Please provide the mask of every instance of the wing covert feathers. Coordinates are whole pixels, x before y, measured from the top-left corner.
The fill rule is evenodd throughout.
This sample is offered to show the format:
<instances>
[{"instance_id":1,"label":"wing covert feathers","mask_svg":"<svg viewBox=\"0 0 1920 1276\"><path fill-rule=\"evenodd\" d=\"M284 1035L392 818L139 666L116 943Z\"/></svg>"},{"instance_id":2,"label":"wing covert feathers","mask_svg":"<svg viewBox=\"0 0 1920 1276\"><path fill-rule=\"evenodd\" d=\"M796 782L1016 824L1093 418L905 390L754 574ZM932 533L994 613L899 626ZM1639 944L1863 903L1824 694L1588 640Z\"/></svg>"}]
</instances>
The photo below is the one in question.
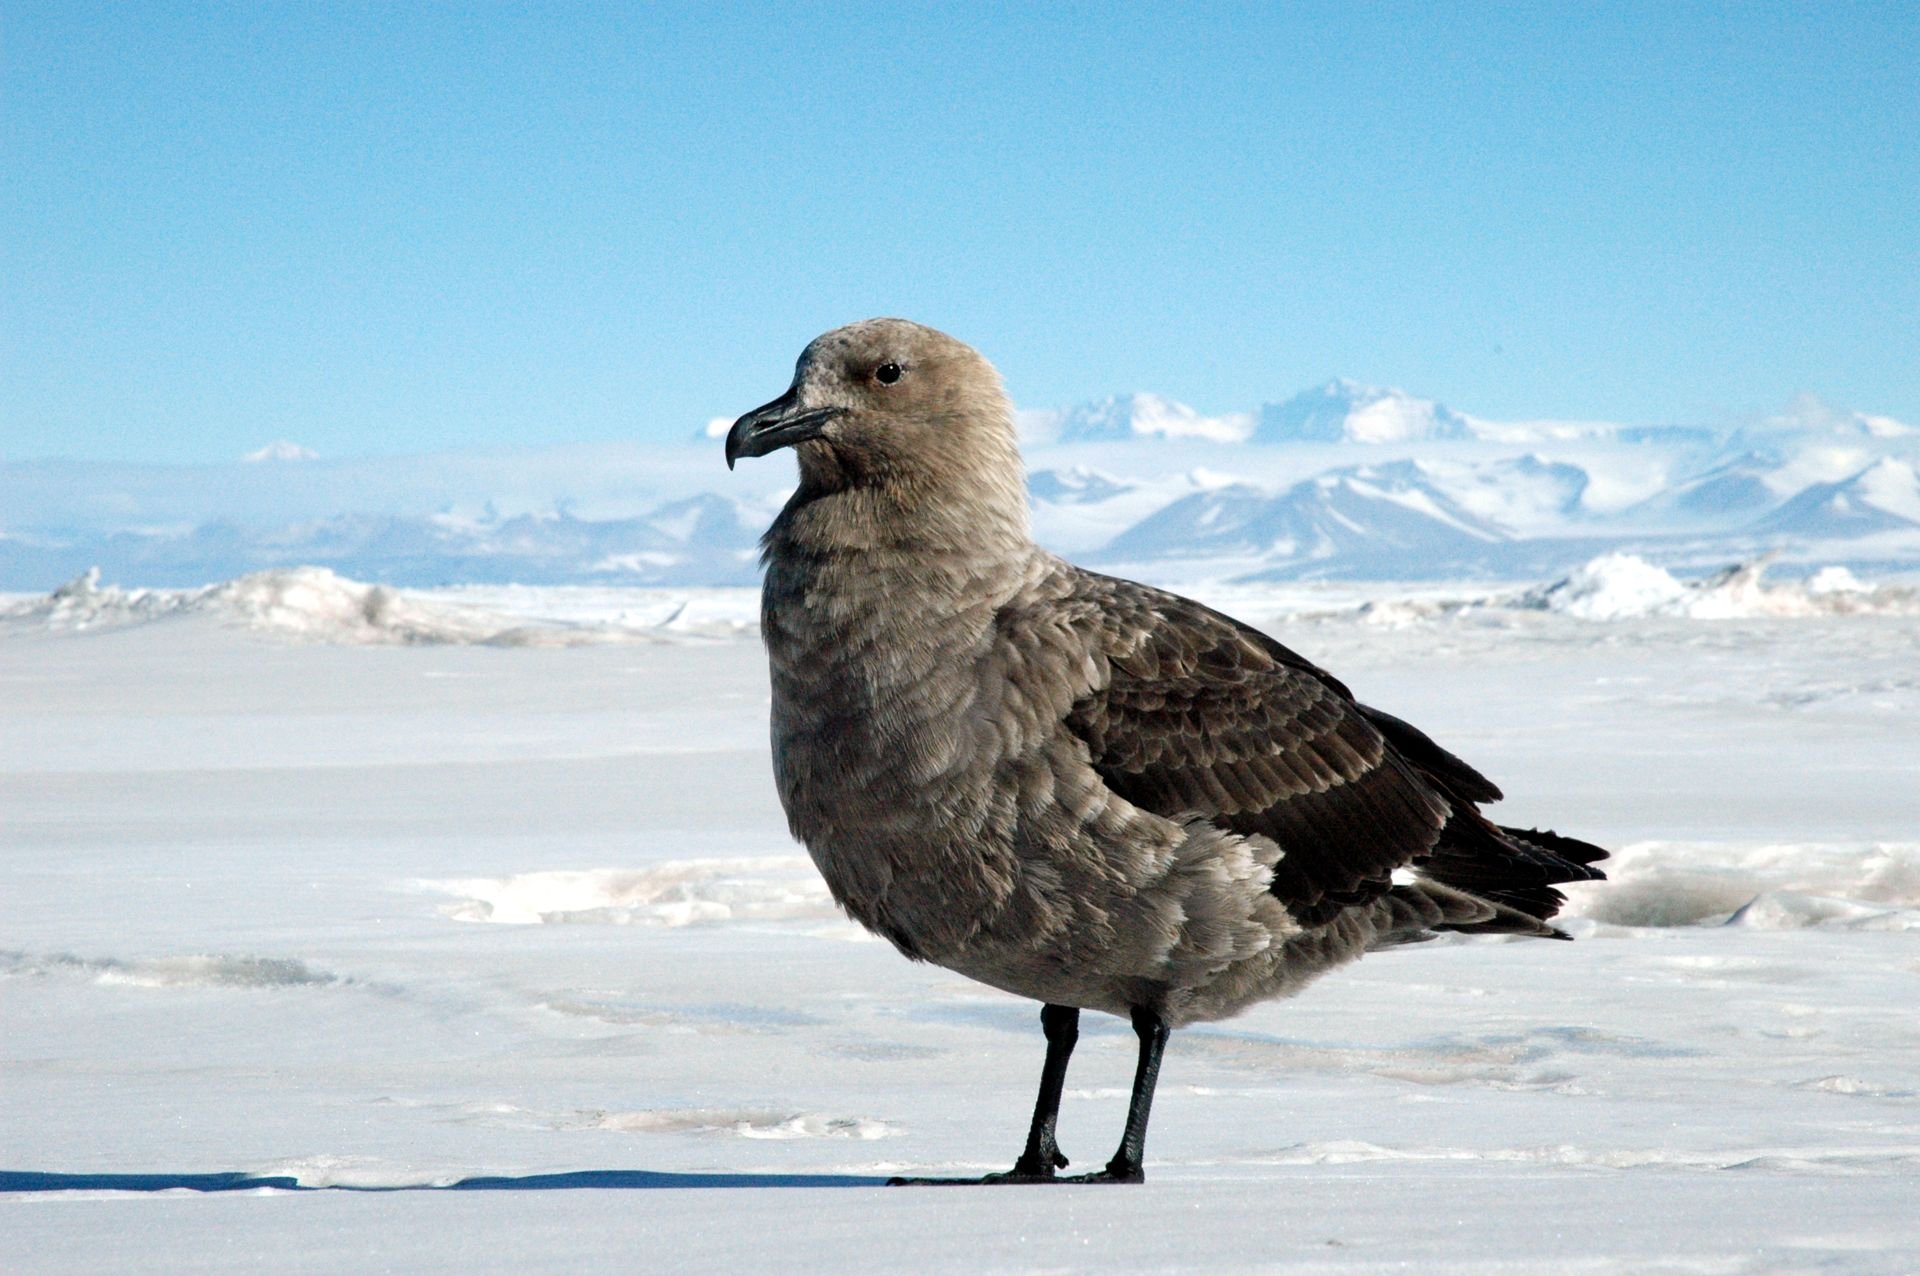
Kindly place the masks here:
<instances>
[{"instance_id":1,"label":"wing covert feathers","mask_svg":"<svg viewBox=\"0 0 1920 1276\"><path fill-rule=\"evenodd\" d=\"M1096 642L1108 675L1074 704L1066 724L1086 745L1095 770L1116 793L1138 807L1175 819L1198 815L1241 835L1262 835L1282 848L1270 890L1302 925L1317 926L1395 891L1393 874L1402 868L1485 901L1487 905L1432 918L1432 928L1553 934L1543 923L1565 902L1553 883L1602 877L1592 864L1606 855L1599 847L1550 832L1504 828L1482 817L1475 804L1499 800L1500 790L1473 768L1402 719L1358 703L1343 684L1275 640L1198 603L1132 582L1074 570L1074 594L1099 626Z\"/></svg>"}]
</instances>

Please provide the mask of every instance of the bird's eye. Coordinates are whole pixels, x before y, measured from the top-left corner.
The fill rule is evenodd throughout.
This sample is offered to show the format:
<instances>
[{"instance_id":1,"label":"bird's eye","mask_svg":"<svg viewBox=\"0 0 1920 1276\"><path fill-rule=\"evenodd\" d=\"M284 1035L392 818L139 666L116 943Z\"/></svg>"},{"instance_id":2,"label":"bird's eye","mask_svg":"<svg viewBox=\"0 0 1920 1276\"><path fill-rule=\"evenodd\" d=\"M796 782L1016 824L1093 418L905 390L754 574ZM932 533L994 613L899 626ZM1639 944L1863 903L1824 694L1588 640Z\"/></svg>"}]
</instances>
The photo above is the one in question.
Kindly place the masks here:
<instances>
[{"instance_id":1,"label":"bird's eye","mask_svg":"<svg viewBox=\"0 0 1920 1276\"><path fill-rule=\"evenodd\" d=\"M873 373L876 380L883 384L890 385L899 381L903 371L899 364L892 362L887 362L878 366Z\"/></svg>"}]
</instances>

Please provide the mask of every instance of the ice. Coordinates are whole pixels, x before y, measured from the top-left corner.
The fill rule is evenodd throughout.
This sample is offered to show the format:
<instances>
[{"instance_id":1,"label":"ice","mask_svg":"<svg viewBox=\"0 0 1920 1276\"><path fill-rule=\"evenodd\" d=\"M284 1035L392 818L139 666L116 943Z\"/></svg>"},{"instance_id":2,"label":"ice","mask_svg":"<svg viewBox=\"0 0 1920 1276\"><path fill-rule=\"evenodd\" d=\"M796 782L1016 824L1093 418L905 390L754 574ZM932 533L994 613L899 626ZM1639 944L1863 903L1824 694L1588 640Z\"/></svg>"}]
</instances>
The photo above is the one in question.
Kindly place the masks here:
<instances>
[{"instance_id":1,"label":"ice","mask_svg":"<svg viewBox=\"0 0 1920 1276\"><path fill-rule=\"evenodd\" d=\"M185 986L263 988L322 985L338 982L340 977L313 969L298 959L194 955L127 961L112 958L86 959L60 953L39 955L0 952L0 972L8 976L78 976L98 983L160 988Z\"/></svg>"},{"instance_id":2,"label":"ice","mask_svg":"<svg viewBox=\"0 0 1920 1276\"><path fill-rule=\"evenodd\" d=\"M1823 567L1804 583L1766 584L1766 559L1736 565L1698 582L1684 582L1633 554L1607 553L1589 561L1558 582L1520 596L1519 603L1585 619L1603 621L1662 615L1709 619L1808 616L1853 613L1920 615L1920 591L1893 585L1867 586L1842 566Z\"/></svg>"},{"instance_id":3,"label":"ice","mask_svg":"<svg viewBox=\"0 0 1920 1276\"><path fill-rule=\"evenodd\" d=\"M204 590L143 591L87 582L10 603L0 628L0 1266L9 1272L576 1270L622 1262L689 1270L1098 1270L1908 1272L1920 1267L1913 1184L1920 1169L1920 841L1920 637L1897 597L1842 576L1675 585L1765 604L1715 615L1684 605L1593 620L1485 585L1205 584L1204 600L1251 619L1482 768L1508 791L1502 822L1555 827L1615 847L1614 880L1570 890L1570 945L1457 937L1370 957L1290 1000L1174 1035L1139 1190L884 1189L884 1176L1005 1169L1023 1134L1043 1051L1034 1007L898 954L842 919L784 827L767 759L765 670L750 591L487 588L385 591L338 576L273 573ZM1076 1168L1099 1163L1118 1138L1135 1041L1124 1023L1088 1015L1065 1095L1061 1136Z\"/></svg>"},{"instance_id":4,"label":"ice","mask_svg":"<svg viewBox=\"0 0 1920 1276\"><path fill-rule=\"evenodd\" d=\"M1592 560L1537 596L1538 603L1548 609L1585 619L1602 620L1655 614L1668 609L1685 597L1686 589L1668 573L1633 555L1613 553Z\"/></svg>"},{"instance_id":5,"label":"ice","mask_svg":"<svg viewBox=\"0 0 1920 1276\"><path fill-rule=\"evenodd\" d=\"M1841 846L1801 843L1736 847L1649 841L1618 848L1609 864L1609 884L1603 888L1580 888L1579 911L1589 918L1623 925L1666 926L1721 923L1782 929L1817 926L1920 927L1920 842Z\"/></svg>"},{"instance_id":6,"label":"ice","mask_svg":"<svg viewBox=\"0 0 1920 1276\"><path fill-rule=\"evenodd\" d=\"M203 589L125 589L100 583L100 571L93 569L46 596L0 610L0 631L11 632L41 628L55 632L99 630L194 614L212 615L236 624L293 636L347 642L468 642L486 639L505 626L488 626L481 616L464 610L420 605L389 588L347 580L326 569L309 567L262 572Z\"/></svg>"},{"instance_id":7,"label":"ice","mask_svg":"<svg viewBox=\"0 0 1920 1276\"><path fill-rule=\"evenodd\" d=\"M346 644L476 644L547 647L657 640L698 635L727 636L751 628L758 606L746 590L615 591L616 607L597 606L608 594L585 587L545 589L533 614L516 614L510 609L533 596L514 587L405 590L347 579L323 567L272 569L199 589L122 588L101 583L97 567L47 595L0 604L0 637L20 633L97 631L197 615L289 639Z\"/></svg>"},{"instance_id":8,"label":"ice","mask_svg":"<svg viewBox=\"0 0 1920 1276\"><path fill-rule=\"evenodd\" d=\"M459 920L514 924L571 923L652 924L670 926L749 919L837 918L825 887L805 856L671 861L642 871L602 870L530 873L495 879L464 879L419 883L425 889L461 897L459 903L443 906L443 915Z\"/></svg>"}]
</instances>

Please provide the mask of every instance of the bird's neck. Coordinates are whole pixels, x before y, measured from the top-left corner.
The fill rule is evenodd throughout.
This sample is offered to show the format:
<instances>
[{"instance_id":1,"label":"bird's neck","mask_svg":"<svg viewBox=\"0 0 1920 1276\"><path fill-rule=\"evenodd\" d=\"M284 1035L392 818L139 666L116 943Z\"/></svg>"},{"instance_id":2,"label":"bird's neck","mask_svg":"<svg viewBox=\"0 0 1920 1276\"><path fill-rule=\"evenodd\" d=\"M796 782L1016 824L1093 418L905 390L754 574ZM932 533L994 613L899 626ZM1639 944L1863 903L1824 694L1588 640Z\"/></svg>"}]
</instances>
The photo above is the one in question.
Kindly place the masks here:
<instances>
[{"instance_id":1,"label":"bird's neck","mask_svg":"<svg viewBox=\"0 0 1920 1276\"><path fill-rule=\"evenodd\" d=\"M804 480L763 540L768 561L778 556L946 559L977 559L985 563L1025 557L1033 552L1024 483L1017 470L1011 476L979 475L960 486L943 479L899 479L882 483L826 483Z\"/></svg>"}]
</instances>

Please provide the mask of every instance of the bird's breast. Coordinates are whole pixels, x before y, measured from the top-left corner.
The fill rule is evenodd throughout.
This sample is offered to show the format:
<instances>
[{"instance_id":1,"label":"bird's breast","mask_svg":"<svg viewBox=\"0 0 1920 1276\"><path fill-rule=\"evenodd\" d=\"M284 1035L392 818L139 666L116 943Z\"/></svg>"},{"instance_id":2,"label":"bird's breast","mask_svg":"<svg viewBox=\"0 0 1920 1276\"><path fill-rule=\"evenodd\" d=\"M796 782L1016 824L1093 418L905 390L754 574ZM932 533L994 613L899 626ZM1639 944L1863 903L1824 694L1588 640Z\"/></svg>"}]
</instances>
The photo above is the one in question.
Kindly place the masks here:
<instances>
[{"instance_id":1,"label":"bird's breast","mask_svg":"<svg viewBox=\"0 0 1920 1276\"><path fill-rule=\"evenodd\" d=\"M958 931L998 912L1015 886L1019 813L1005 781L1007 678L995 675L996 621L1009 588L958 563L916 562L911 568L850 556L842 559L770 560L761 615L772 681L771 727L775 780L793 832L808 848L837 898L854 917L907 948L930 956L963 940Z\"/></svg>"},{"instance_id":2,"label":"bird's breast","mask_svg":"<svg viewBox=\"0 0 1920 1276\"><path fill-rule=\"evenodd\" d=\"M982 723L978 669L991 644L992 603L951 596L914 603L914 583L870 569L860 574L816 571L800 582L778 581L770 571L763 607L762 627L771 665L773 751L791 816L821 789L830 791L835 806L858 794L890 807L935 796L962 778L956 773Z\"/></svg>"}]
</instances>

